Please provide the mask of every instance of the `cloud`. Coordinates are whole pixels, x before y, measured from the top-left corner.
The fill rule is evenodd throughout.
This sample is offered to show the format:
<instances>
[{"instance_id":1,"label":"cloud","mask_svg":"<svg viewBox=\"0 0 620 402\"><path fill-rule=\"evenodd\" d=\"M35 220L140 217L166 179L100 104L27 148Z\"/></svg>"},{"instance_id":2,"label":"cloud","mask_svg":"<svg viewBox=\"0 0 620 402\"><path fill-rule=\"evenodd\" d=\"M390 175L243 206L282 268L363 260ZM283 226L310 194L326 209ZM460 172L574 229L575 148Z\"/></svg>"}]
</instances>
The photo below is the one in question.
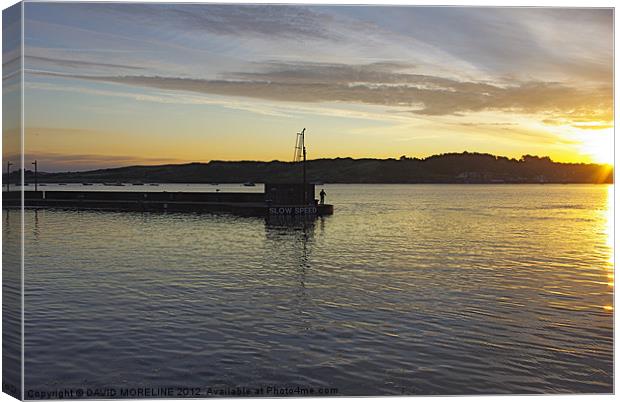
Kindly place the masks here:
<instances>
[{"instance_id":1,"label":"cloud","mask_svg":"<svg viewBox=\"0 0 620 402\"><path fill-rule=\"evenodd\" d=\"M486 111L502 111L516 113L544 115L546 119L559 118L575 121L598 121L609 122L613 120L612 101L612 85L602 85L580 88L561 83L534 81L516 82L503 86L482 81L462 81L428 75L413 74L405 71L412 65L390 62L359 65L314 63L281 63L271 62L265 64L263 72L230 72L222 79L202 79L161 76L123 75L112 76L67 74L37 71L32 73L45 76L86 80L173 91L179 91L233 97L241 97L281 102L366 104L393 107L409 107L412 114L433 116L456 115Z\"/></svg>"},{"instance_id":2,"label":"cloud","mask_svg":"<svg viewBox=\"0 0 620 402\"><path fill-rule=\"evenodd\" d=\"M256 102L250 99L225 97L207 94L193 94L175 91L159 91L153 88L153 92L145 93L107 89L98 89L86 87L37 82L25 82L26 89L78 93L90 95L122 98L142 102L149 102L163 104L194 105L215 105L231 109L240 110L267 116L288 117L299 115L320 115L324 116L378 121L401 122L411 121L411 114L405 109L392 108L386 112L365 109L357 107L353 108L346 108L341 105L329 104L325 105L273 102ZM112 113L118 116L119 110L112 111L106 107L88 107L89 111L100 113Z\"/></svg>"},{"instance_id":3,"label":"cloud","mask_svg":"<svg viewBox=\"0 0 620 402\"><path fill-rule=\"evenodd\" d=\"M222 75L226 78L234 80L259 81L300 84L328 83L347 84L358 82L383 83L411 83L424 81L427 77L423 75L407 74L402 71L415 69L416 65L409 63L387 61L356 65L336 63L292 62L268 61L260 63L254 63L251 67L264 71L240 72L229 72ZM438 77L431 77L438 82L442 80Z\"/></svg>"},{"instance_id":4,"label":"cloud","mask_svg":"<svg viewBox=\"0 0 620 402\"><path fill-rule=\"evenodd\" d=\"M166 26L170 29L185 31L209 32L220 35L232 35L236 36L257 35L272 37L309 38L319 38L324 39L332 37L328 28L333 22L333 17L329 14L317 12L304 7L260 4L262 5L181 4L115 4L82 4L78 6L87 13L107 13L130 20L134 23L145 24L149 26ZM78 5L72 3L71 8L75 9Z\"/></svg>"},{"instance_id":5,"label":"cloud","mask_svg":"<svg viewBox=\"0 0 620 402\"><path fill-rule=\"evenodd\" d=\"M459 123L459 125L469 127L502 127L515 126L519 125L517 123L503 122L492 123L482 122L466 122L464 123Z\"/></svg>"},{"instance_id":6,"label":"cloud","mask_svg":"<svg viewBox=\"0 0 620 402\"><path fill-rule=\"evenodd\" d=\"M542 122L547 125L556 126L571 126L575 128L581 129L592 130L600 130L612 128L615 126L612 124L606 124L606 121L601 122L599 119L595 119L593 116L589 115L589 116L577 118L573 120L569 118L552 118L544 119Z\"/></svg>"},{"instance_id":7,"label":"cloud","mask_svg":"<svg viewBox=\"0 0 620 402\"><path fill-rule=\"evenodd\" d=\"M237 101L229 99L207 98L203 96L185 94L181 94L169 91L165 92L155 92L151 94L88 88L76 86L60 85L45 83L26 82L25 86L27 89L53 91L79 93L98 96L104 96L131 99L137 101L151 102L165 104L206 105L217 105L232 109L247 111L259 114L271 116L286 116L285 111L262 105L258 105L254 103ZM91 110L102 112L110 112L108 108L100 109L92 108ZM118 113L118 111L113 111L113 113Z\"/></svg>"},{"instance_id":8,"label":"cloud","mask_svg":"<svg viewBox=\"0 0 620 402\"><path fill-rule=\"evenodd\" d=\"M615 125L607 124L594 124L582 123L572 124L573 127L581 129L596 130L600 130L613 128L614 126Z\"/></svg>"},{"instance_id":9,"label":"cloud","mask_svg":"<svg viewBox=\"0 0 620 402\"><path fill-rule=\"evenodd\" d=\"M45 64L51 64L60 66L64 67L77 68L85 67L104 68L116 68L132 70L146 70L142 67L138 67L130 65L107 63L67 59L37 56L33 55L26 55L26 59L29 61L41 62Z\"/></svg>"},{"instance_id":10,"label":"cloud","mask_svg":"<svg viewBox=\"0 0 620 402\"><path fill-rule=\"evenodd\" d=\"M67 171L68 169L77 170L86 170L103 168L107 168L111 166L151 165L174 163L186 163L187 161L179 159L162 157L160 158L136 156L132 155L118 155L84 154L54 153L39 152L33 152L24 154L24 160L28 161L37 160L41 169L47 172ZM20 155L13 154L4 156L8 160L20 160ZM27 163L26 169L32 169Z\"/></svg>"}]
</instances>

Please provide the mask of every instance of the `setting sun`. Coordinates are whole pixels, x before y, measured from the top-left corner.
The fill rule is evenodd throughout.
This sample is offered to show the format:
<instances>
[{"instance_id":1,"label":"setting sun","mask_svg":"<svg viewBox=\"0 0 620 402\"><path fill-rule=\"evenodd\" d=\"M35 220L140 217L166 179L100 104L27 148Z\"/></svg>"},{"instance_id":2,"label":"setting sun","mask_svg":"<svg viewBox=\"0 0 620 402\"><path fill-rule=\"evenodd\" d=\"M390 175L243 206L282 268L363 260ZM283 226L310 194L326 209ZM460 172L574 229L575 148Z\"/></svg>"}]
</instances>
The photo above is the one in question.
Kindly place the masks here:
<instances>
[{"instance_id":1,"label":"setting sun","mask_svg":"<svg viewBox=\"0 0 620 402\"><path fill-rule=\"evenodd\" d=\"M613 137L613 129L607 129L594 133L587 133L583 137L581 151L592 159L593 162L613 165L614 160Z\"/></svg>"}]
</instances>

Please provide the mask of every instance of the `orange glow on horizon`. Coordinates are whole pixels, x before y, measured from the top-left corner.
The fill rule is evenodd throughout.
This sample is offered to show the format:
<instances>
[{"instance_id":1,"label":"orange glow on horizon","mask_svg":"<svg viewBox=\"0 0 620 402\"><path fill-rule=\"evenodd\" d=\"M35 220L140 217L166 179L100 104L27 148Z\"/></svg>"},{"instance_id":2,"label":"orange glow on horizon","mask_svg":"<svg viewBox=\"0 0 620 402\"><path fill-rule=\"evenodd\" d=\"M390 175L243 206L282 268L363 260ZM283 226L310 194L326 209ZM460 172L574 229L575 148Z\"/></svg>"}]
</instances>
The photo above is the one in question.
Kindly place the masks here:
<instances>
[{"instance_id":1,"label":"orange glow on horizon","mask_svg":"<svg viewBox=\"0 0 620 402\"><path fill-rule=\"evenodd\" d=\"M613 131L613 129L606 129L595 133L586 133L582 138L581 152L589 156L594 163L599 163L613 166L614 162Z\"/></svg>"}]
</instances>

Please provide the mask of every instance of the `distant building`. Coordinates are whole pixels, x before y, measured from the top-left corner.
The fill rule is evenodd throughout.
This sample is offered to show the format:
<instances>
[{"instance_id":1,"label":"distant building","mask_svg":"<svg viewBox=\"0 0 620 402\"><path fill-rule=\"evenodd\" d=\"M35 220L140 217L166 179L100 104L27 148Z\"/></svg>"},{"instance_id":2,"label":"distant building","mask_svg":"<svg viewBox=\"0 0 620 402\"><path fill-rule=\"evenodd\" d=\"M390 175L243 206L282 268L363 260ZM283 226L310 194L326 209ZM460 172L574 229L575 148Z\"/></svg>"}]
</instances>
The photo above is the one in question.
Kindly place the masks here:
<instances>
[{"instance_id":1,"label":"distant building","mask_svg":"<svg viewBox=\"0 0 620 402\"><path fill-rule=\"evenodd\" d=\"M490 182L492 179L491 175L487 172L481 172L471 171L469 172L463 172L457 175L456 178L466 183L479 182Z\"/></svg>"}]
</instances>

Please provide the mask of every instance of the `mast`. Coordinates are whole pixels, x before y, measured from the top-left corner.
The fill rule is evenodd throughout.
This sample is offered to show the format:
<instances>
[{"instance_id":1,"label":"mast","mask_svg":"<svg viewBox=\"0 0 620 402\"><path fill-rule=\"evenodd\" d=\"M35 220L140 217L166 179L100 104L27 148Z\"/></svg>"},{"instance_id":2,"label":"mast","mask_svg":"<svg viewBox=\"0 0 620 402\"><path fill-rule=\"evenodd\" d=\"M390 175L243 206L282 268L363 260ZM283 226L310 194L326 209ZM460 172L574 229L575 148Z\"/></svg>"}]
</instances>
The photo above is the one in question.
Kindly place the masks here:
<instances>
[{"instance_id":1,"label":"mast","mask_svg":"<svg viewBox=\"0 0 620 402\"><path fill-rule=\"evenodd\" d=\"M9 161L7 161L7 178L6 182L7 192L9 192L10 180L10 168L13 164Z\"/></svg>"},{"instance_id":2,"label":"mast","mask_svg":"<svg viewBox=\"0 0 620 402\"><path fill-rule=\"evenodd\" d=\"M304 205L308 203L307 198L307 190L306 169L306 157L305 136L305 127L302 131L302 136L303 158L303 183Z\"/></svg>"},{"instance_id":3,"label":"mast","mask_svg":"<svg viewBox=\"0 0 620 402\"><path fill-rule=\"evenodd\" d=\"M303 200L304 204L308 204L307 195L307 188L306 165L306 158L305 135L305 128L303 128L301 132L297 133L297 137L296 142L294 160L296 162L302 162L302 170Z\"/></svg>"},{"instance_id":4,"label":"mast","mask_svg":"<svg viewBox=\"0 0 620 402\"><path fill-rule=\"evenodd\" d=\"M34 162L31 163L34 165L35 172L34 170L34 176L35 192L38 191L38 163L36 159Z\"/></svg>"}]
</instances>

